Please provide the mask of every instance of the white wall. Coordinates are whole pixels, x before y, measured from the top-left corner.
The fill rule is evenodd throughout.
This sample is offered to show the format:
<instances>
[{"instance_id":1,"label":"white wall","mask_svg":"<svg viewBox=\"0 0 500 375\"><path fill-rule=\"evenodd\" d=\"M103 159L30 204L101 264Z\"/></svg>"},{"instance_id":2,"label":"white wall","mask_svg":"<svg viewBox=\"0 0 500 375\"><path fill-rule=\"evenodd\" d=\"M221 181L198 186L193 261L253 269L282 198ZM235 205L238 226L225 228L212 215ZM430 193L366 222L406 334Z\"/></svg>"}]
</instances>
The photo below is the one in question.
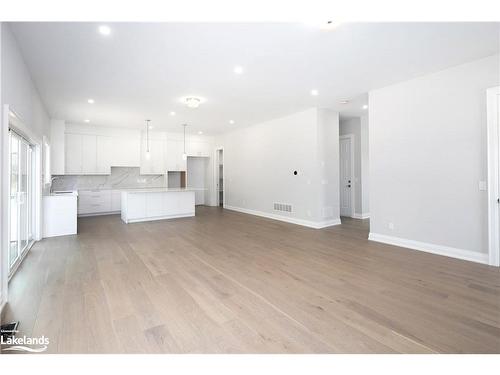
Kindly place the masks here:
<instances>
[{"instance_id":1,"label":"white wall","mask_svg":"<svg viewBox=\"0 0 500 375\"><path fill-rule=\"evenodd\" d=\"M356 217L361 217L365 218L369 216L369 211L368 164L369 157L368 152L368 116L361 117L354 117L345 119L341 119L340 123L339 134L341 135L354 134L354 183L355 205L354 210Z\"/></svg>"},{"instance_id":2,"label":"white wall","mask_svg":"<svg viewBox=\"0 0 500 375\"><path fill-rule=\"evenodd\" d=\"M478 182L487 180L486 115L486 88L499 85L499 56L496 55L374 91L369 93L370 143L370 189L371 233L416 241L415 248L444 253L483 262L488 249L487 236L487 192L478 190ZM389 223L393 223L394 229L389 229Z\"/></svg>"},{"instance_id":3,"label":"white wall","mask_svg":"<svg viewBox=\"0 0 500 375\"><path fill-rule=\"evenodd\" d=\"M22 131L27 135L41 142L45 136L49 140L50 132L49 117L30 75L14 37L6 23L1 23L1 64L1 95L2 113L5 104L19 116L22 123ZM0 133L2 138L2 184L4 188L2 192L2 225L3 231L1 247L4 257L7 251L8 241L6 234L6 218L8 194L8 188L4 180L8 174L7 164L8 158L7 135L8 122L2 114L1 119L2 132ZM3 284L3 299L7 292L6 278L8 270L7 264L3 263L1 268ZM45 163L45 159L41 161L41 168Z\"/></svg>"},{"instance_id":4,"label":"white wall","mask_svg":"<svg viewBox=\"0 0 500 375\"><path fill-rule=\"evenodd\" d=\"M285 117L258 124L221 135L216 144L224 147L225 201L226 207L272 216L306 225L320 226L339 221L338 193L338 113L325 110L309 109L308 110ZM293 212L289 214L273 210L274 203L293 204ZM298 175L292 174L296 170Z\"/></svg>"}]
</instances>

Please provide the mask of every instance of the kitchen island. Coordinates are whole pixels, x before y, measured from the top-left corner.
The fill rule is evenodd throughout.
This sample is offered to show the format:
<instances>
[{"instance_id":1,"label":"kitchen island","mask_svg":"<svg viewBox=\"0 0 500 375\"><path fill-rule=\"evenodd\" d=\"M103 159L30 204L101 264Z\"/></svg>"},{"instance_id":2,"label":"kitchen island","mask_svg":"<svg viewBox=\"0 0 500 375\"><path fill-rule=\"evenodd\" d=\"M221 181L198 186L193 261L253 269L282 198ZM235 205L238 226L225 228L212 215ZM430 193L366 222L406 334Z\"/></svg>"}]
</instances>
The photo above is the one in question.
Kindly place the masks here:
<instances>
[{"instance_id":1,"label":"kitchen island","mask_svg":"<svg viewBox=\"0 0 500 375\"><path fill-rule=\"evenodd\" d=\"M121 194L121 218L123 222L129 223L187 217L195 216L195 190L186 188L152 188L150 189L139 189L123 190Z\"/></svg>"}]
</instances>

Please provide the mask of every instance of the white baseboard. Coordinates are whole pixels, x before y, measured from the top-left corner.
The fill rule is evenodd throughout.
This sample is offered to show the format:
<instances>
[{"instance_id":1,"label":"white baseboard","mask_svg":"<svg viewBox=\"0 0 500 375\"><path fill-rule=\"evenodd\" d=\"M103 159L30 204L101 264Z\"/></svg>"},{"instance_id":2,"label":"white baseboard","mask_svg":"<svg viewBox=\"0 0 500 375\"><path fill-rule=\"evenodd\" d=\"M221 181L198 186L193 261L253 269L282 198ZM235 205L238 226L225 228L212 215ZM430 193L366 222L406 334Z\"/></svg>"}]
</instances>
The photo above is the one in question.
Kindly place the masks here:
<instances>
[{"instance_id":1,"label":"white baseboard","mask_svg":"<svg viewBox=\"0 0 500 375\"><path fill-rule=\"evenodd\" d=\"M352 217L356 219L367 219L371 216L370 215L369 213L364 213L358 214L360 213L354 213L354 215Z\"/></svg>"},{"instance_id":2,"label":"white baseboard","mask_svg":"<svg viewBox=\"0 0 500 375\"><path fill-rule=\"evenodd\" d=\"M480 263L485 264L489 263L488 254L462 249L428 243L406 239L380 234L370 232L368 239L374 241L397 246L444 256Z\"/></svg>"},{"instance_id":3,"label":"white baseboard","mask_svg":"<svg viewBox=\"0 0 500 375\"><path fill-rule=\"evenodd\" d=\"M312 221L294 218L265 212L225 205L224 208L230 210L248 214L267 218L281 221L294 224L308 227L318 229L341 224L340 218L319 222Z\"/></svg>"}]
</instances>

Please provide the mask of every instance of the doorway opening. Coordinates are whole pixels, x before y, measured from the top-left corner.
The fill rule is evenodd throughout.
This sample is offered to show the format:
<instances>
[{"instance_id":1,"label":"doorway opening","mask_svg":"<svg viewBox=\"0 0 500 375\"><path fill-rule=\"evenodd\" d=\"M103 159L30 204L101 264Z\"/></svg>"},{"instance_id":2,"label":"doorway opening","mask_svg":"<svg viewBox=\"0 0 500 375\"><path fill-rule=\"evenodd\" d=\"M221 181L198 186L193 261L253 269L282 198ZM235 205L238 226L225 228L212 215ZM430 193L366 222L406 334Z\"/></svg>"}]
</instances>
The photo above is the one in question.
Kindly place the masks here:
<instances>
[{"instance_id":1,"label":"doorway opening","mask_svg":"<svg viewBox=\"0 0 500 375\"><path fill-rule=\"evenodd\" d=\"M495 266L500 266L500 117L500 86L487 89L487 131L488 153L488 237L489 259L489 264Z\"/></svg>"},{"instance_id":2,"label":"doorway opening","mask_svg":"<svg viewBox=\"0 0 500 375\"><path fill-rule=\"evenodd\" d=\"M9 276L12 276L29 249L34 242L35 214L36 166L34 159L34 145L30 144L27 140L12 130L9 130L9 229L9 241L8 256Z\"/></svg>"},{"instance_id":3,"label":"doorway opening","mask_svg":"<svg viewBox=\"0 0 500 375\"><path fill-rule=\"evenodd\" d=\"M354 134L348 134L339 136L340 164L340 216L354 217L355 196L354 195L354 150Z\"/></svg>"},{"instance_id":4,"label":"doorway opening","mask_svg":"<svg viewBox=\"0 0 500 375\"><path fill-rule=\"evenodd\" d=\"M216 149L216 164L215 162L216 168L216 202L218 207L224 207L225 198L224 193L224 161L223 148L219 148L221 149Z\"/></svg>"}]
</instances>

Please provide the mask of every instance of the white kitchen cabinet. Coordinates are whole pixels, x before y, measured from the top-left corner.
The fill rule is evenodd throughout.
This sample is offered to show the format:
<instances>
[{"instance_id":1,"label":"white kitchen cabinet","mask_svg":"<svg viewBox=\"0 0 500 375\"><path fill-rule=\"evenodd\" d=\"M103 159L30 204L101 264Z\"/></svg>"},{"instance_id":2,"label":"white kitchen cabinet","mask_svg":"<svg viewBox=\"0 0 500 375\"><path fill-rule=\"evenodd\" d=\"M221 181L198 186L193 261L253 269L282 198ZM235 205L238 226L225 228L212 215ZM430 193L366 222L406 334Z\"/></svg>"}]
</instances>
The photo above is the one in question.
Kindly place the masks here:
<instances>
[{"instance_id":1,"label":"white kitchen cabinet","mask_svg":"<svg viewBox=\"0 0 500 375\"><path fill-rule=\"evenodd\" d=\"M147 174L166 174L166 142L162 140L150 139L149 142L149 159L146 155L147 149L147 140L143 138L141 148L141 156L140 173L144 175Z\"/></svg>"},{"instance_id":2,"label":"white kitchen cabinet","mask_svg":"<svg viewBox=\"0 0 500 375\"><path fill-rule=\"evenodd\" d=\"M111 193L111 210L112 212L116 212L121 210L121 191L119 190L112 190Z\"/></svg>"},{"instance_id":3,"label":"white kitchen cabinet","mask_svg":"<svg viewBox=\"0 0 500 375\"><path fill-rule=\"evenodd\" d=\"M107 213L112 212L111 197L111 190L80 190L78 193L79 198L78 201L78 215L89 215Z\"/></svg>"},{"instance_id":4,"label":"white kitchen cabinet","mask_svg":"<svg viewBox=\"0 0 500 375\"><path fill-rule=\"evenodd\" d=\"M111 141L111 166L122 167L140 167L140 154L141 144L140 139L120 137L113 137Z\"/></svg>"},{"instance_id":5,"label":"white kitchen cabinet","mask_svg":"<svg viewBox=\"0 0 500 375\"><path fill-rule=\"evenodd\" d=\"M82 139L82 174L97 174L97 137L94 135L81 135Z\"/></svg>"},{"instance_id":6,"label":"white kitchen cabinet","mask_svg":"<svg viewBox=\"0 0 500 375\"><path fill-rule=\"evenodd\" d=\"M190 140L186 145L186 151L188 155L188 156L209 157L210 155L210 150L211 148L209 143L207 142Z\"/></svg>"},{"instance_id":7,"label":"white kitchen cabinet","mask_svg":"<svg viewBox=\"0 0 500 375\"><path fill-rule=\"evenodd\" d=\"M96 141L97 155L96 172L99 174L111 174L112 151L111 147L112 147L111 137L105 136L97 136Z\"/></svg>"},{"instance_id":8,"label":"white kitchen cabinet","mask_svg":"<svg viewBox=\"0 0 500 375\"><path fill-rule=\"evenodd\" d=\"M124 190L122 193L122 203L121 218L126 223L166 219L195 216L195 202L194 191L179 189L138 189L136 190Z\"/></svg>"},{"instance_id":9,"label":"white kitchen cabinet","mask_svg":"<svg viewBox=\"0 0 500 375\"><path fill-rule=\"evenodd\" d=\"M50 122L50 163L51 175L65 175L65 122L62 120L58 120L52 119Z\"/></svg>"},{"instance_id":10,"label":"white kitchen cabinet","mask_svg":"<svg viewBox=\"0 0 500 375\"><path fill-rule=\"evenodd\" d=\"M183 160L182 156L184 147L182 141L167 139L166 158L166 171L186 171L186 160Z\"/></svg>"},{"instance_id":11,"label":"white kitchen cabinet","mask_svg":"<svg viewBox=\"0 0 500 375\"><path fill-rule=\"evenodd\" d=\"M82 174L82 153L83 151L82 136L78 134L65 134L65 174Z\"/></svg>"}]
</instances>

